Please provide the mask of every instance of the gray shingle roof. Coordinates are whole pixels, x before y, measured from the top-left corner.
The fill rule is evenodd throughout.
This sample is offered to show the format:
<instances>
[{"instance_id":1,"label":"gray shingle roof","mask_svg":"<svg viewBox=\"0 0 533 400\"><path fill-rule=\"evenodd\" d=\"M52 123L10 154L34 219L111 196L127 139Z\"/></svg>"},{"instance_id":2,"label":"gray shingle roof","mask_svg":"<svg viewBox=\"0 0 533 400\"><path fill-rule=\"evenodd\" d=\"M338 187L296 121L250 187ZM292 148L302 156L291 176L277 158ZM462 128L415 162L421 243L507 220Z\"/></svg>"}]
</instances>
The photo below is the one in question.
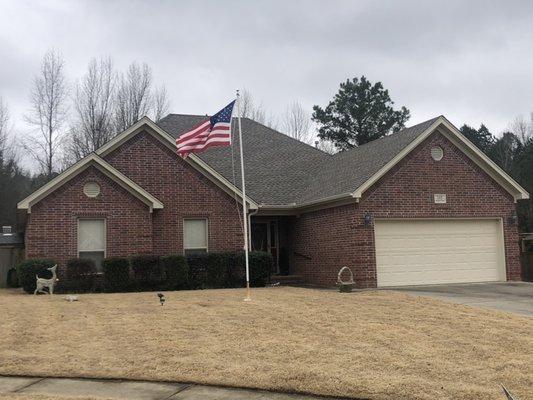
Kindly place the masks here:
<instances>
[{"instance_id":1,"label":"gray shingle roof","mask_svg":"<svg viewBox=\"0 0 533 400\"><path fill-rule=\"evenodd\" d=\"M273 205L302 204L354 191L406 146L427 129L438 117L394 134L332 156L317 149L247 118L242 118L243 142L247 193L255 202ZM233 122L234 141L232 162L232 147L212 148L197 155L205 162L241 189L238 137L235 118ZM159 126L176 138L196 125L206 120L208 116L170 114L158 122Z\"/></svg>"}]
</instances>

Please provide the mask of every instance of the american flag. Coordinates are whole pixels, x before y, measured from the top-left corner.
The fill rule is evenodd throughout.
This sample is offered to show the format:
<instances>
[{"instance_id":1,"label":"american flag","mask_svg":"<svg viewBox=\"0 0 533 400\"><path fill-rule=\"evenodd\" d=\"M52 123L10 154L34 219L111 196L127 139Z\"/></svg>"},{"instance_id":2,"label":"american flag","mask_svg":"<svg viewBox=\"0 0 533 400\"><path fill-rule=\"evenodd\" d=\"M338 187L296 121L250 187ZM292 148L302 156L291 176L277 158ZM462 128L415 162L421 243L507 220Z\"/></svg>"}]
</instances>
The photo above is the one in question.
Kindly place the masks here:
<instances>
[{"instance_id":1,"label":"american flag","mask_svg":"<svg viewBox=\"0 0 533 400\"><path fill-rule=\"evenodd\" d=\"M184 158L190 153L195 153L200 152L210 147L217 146L227 146L231 145L231 124L232 112L235 104L235 100L204 122L187 132L183 134L176 140L177 152L180 156Z\"/></svg>"}]
</instances>

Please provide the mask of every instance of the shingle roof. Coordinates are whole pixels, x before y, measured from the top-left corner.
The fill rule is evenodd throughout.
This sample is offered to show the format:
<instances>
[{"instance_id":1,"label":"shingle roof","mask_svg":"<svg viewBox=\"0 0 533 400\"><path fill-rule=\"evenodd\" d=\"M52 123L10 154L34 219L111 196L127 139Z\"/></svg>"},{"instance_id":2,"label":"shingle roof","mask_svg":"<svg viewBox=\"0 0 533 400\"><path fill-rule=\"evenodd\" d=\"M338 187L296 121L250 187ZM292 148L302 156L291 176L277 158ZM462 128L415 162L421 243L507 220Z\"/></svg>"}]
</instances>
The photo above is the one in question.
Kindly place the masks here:
<instances>
[{"instance_id":1,"label":"shingle roof","mask_svg":"<svg viewBox=\"0 0 533 400\"><path fill-rule=\"evenodd\" d=\"M328 154L247 118L242 119L246 187L248 195L256 202L271 205L298 205L354 191L404 148L426 130L438 117L356 148L333 155ZM236 186L241 189L238 135L234 135L235 146L222 148L212 148L203 153L198 153L199 157ZM170 114L158 122L158 125L170 134L177 137L206 119L208 116ZM237 132L234 125L232 131ZM234 118L233 125L237 124Z\"/></svg>"},{"instance_id":2,"label":"shingle roof","mask_svg":"<svg viewBox=\"0 0 533 400\"><path fill-rule=\"evenodd\" d=\"M24 243L24 239L23 235L17 233L13 233L13 234L6 235L4 234L0 234L0 246L5 245L20 245Z\"/></svg>"},{"instance_id":3,"label":"shingle roof","mask_svg":"<svg viewBox=\"0 0 533 400\"><path fill-rule=\"evenodd\" d=\"M302 194L300 201L304 203L344 193L351 193L365 182L435 122L439 117L432 119L405 129L391 135L383 137L355 148L335 154L330 160L312 173L313 177L307 190Z\"/></svg>"}]
</instances>

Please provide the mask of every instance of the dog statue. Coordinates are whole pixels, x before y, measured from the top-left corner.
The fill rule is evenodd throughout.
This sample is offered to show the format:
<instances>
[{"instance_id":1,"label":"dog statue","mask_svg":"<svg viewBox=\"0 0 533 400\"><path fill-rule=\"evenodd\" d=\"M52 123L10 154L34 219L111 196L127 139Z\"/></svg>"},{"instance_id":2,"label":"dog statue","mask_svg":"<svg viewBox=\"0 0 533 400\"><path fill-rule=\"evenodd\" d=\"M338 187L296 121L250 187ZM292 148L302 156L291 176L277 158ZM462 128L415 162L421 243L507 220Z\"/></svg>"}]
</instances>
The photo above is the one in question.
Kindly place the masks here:
<instances>
[{"instance_id":1,"label":"dog statue","mask_svg":"<svg viewBox=\"0 0 533 400\"><path fill-rule=\"evenodd\" d=\"M48 288L48 292L51 296L52 295L54 290L54 287L58 279L56 274L57 264L52 267L46 269L52 272L52 278L48 279L38 277L38 275L36 275L36 288L34 292L34 294L41 293L48 293L42 289L47 288Z\"/></svg>"}]
</instances>

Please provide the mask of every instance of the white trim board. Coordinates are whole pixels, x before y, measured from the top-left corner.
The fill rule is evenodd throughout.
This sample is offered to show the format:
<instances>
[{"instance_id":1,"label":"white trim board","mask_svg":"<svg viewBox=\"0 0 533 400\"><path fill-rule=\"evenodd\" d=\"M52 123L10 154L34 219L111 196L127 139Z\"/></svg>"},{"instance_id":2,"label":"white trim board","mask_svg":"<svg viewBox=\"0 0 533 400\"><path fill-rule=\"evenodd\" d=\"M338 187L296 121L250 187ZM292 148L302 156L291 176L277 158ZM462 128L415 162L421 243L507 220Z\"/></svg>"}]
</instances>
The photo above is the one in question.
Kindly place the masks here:
<instances>
[{"instance_id":1,"label":"white trim board","mask_svg":"<svg viewBox=\"0 0 533 400\"><path fill-rule=\"evenodd\" d=\"M31 213L31 206L44 198L54 191L91 166L95 167L101 172L110 178L150 207L150 213L154 209L161 209L164 207L163 203L112 166L96 154L92 153L81 160L57 176L49 182L28 196L17 204L17 209L26 209L28 213Z\"/></svg>"},{"instance_id":2,"label":"white trim board","mask_svg":"<svg viewBox=\"0 0 533 400\"><path fill-rule=\"evenodd\" d=\"M514 197L515 201L523 199L529 199L529 193L467 139L463 136L459 130L444 117L440 116L435 122L379 170L352 193L353 197L360 199L365 191L367 190L404 158L430 135L442 126L447 129L439 131L490 176L510 193Z\"/></svg>"},{"instance_id":3,"label":"white trim board","mask_svg":"<svg viewBox=\"0 0 533 400\"><path fill-rule=\"evenodd\" d=\"M145 130L159 140L175 153L176 148L175 141L177 140L156 124L149 118L145 116L129 128L96 150L96 154L104 157L140 132ZM242 192L228 180L193 153L183 160L196 169L229 194L236 195L237 201L242 202ZM247 195L247 201L249 209L253 210L258 208L258 204ZM145 129L147 127L150 129Z\"/></svg>"}]
</instances>

